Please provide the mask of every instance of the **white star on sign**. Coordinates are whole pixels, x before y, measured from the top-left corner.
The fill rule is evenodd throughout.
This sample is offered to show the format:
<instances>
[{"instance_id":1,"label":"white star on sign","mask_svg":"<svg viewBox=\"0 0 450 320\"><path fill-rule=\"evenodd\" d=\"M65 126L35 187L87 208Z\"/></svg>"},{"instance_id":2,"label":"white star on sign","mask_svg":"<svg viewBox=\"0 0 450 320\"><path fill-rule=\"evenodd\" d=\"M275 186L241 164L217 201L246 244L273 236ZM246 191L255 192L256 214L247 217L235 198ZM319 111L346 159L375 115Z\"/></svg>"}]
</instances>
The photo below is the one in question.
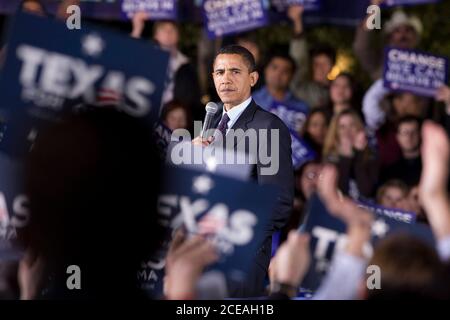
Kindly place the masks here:
<instances>
[{"instance_id":1,"label":"white star on sign","mask_svg":"<svg viewBox=\"0 0 450 320\"><path fill-rule=\"evenodd\" d=\"M379 219L374 222L372 226L372 233L377 236L379 237L383 237L388 231L389 230L389 226L385 223L383 219Z\"/></svg>"},{"instance_id":2,"label":"white star on sign","mask_svg":"<svg viewBox=\"0 0 450 320\"><path fill-rule=\"evenodd\" d=\"M213 172L215 172L217 167L217 162L215 158L213 157L208 158L205 162L206 162L206 166L208 170L208 171Z\"/></svg>"},{"instance_id":3,"label":"white star on sign","mask_svg":"<svg viewBox=\"0 0 450 320\"><path fill-rule=\"evenodd\" d=\"M209 177L205 175L195 177L193 181L193 190L198 193L202 194L206 194L213 188L214 184L213 180Z\"/></svg>"},{"instance_id":4,"label":"white star on sign","mask_svg":"<svg viewBox=\"0 0 450 320\"><path fill-rule=\"evenodd\" d=\"M100 55L104 49L105 45L104 42L101 37L96 34L91 34L84 36L82 39L82 46L83 52L87 55L91 56L96 57Z\"/></svg>"}]
</instances>

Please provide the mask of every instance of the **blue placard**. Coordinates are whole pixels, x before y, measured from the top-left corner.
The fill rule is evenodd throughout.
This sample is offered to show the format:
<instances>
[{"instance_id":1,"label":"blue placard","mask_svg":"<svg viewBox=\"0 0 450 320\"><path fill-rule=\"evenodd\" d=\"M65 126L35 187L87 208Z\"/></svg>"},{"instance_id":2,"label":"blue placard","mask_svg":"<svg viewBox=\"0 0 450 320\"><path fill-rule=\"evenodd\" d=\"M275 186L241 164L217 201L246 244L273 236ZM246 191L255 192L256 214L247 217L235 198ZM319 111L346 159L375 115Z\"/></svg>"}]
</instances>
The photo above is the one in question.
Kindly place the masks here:
<instances>
[{"instance_id":1,"label":"blue placard","mask_svg":"<svg viewBox=\"0 0 450 320\"><path fill-rule=\"evenodd\" d=\"M234 34L265 26L268 22L267 11L263 4L263 0L236 0L232 1L226 0L205 0L202 5L202 10L206 28L208 35L211 39L226 35Z\"/></svg>"},{"instance_id":2,"label":"blue placard","mask_svg":"<svg viewBox=\"0 0 450 320\"><path fill-rule=\"evenodd\" d=\"M346 225L340 220L329 214L323 203L315 193L309 202L305 224L301 228L301 230L307 232L311 235L310 247L312 259L310 268L301 285L301 292L315 292L320 285L323 278L327 272L334 254L336 248L343 249L346 241ZM372 225L372 233L371 244L367 243L364 248L366 254L370 255L373 251L373 246L376 245L377 241L392 233L401 231L409 233L421 238L428 243L434 246L434 237L429 227L425 225L413 223L406 223L388 216L376 214L375 219Z\"/></svg>"},{"instance_id":3,"label":"blue placard","mask_svg":"<svg viewBox=\"0 0 450 320\"><path fill-rule=\"evenodd\" d=\"M364 201L358 201L358 206L366 209L372 212L381 216L385 216L405 223L415 223L417 215L415 213L393 208L389 208Z\"/></svg>"},{"instance_id":4,"label":"blue placard","mask_svg":"<svg viewBox=\"0 0 450 320\"><path fill-rule=\"evenodd\" d=\"M18 260L21 256L21 252L18 248L16 242L18 229L25 227L29 220L29 206L28 199L24 192L24 166L22 161L10 157L2 153L0 153L0 240L0 261L9 260Z\"/></svg>"},{"instance_id":5,"label":"blue placard","mask_svg":"<svg viewBox=\"0 0 450 320\"><path fill-rule=\"evenodd\" d=\"M35 124L56 121L66 112L78 112L84 105L94 103L99 107L112 103L118 110L152 124L158 117L164 85L167 74L169 54L149 44L101 29L85 26L80 30L69 31L64 23L27 14L17 14L11 30L6 59L0 81L0 93L2 98L1 113L7 124L4 140L0 146L2 150L17 155L29 148Z\"/></svg>"},{"instance_id":6,"label":"blue placard","mask_svg":"<svg viewBox=\"0 0 450 320\"><path fill-rule=\"evenodd\" d=\"M307 115L307 111L306 107L301 109L289 104L290 103L280 102L274 101L272 106L270 107L269 111L273 113L279 117L286 125L291 131L297 132L301 132L302 128L306 121Z\"/></svg>"},{"instance_id":7,"label":"blue placard","mask_svg":"<svg viewBox=\"0 0 450 320\"><path fill-rule=\"evenodd\" d=\"M440 1L441 0L386 0L380 5L384 7L389 7L403 5L410 5L429 4L436 3Z\"/></svg>"},{"instance_id":8,"label":"blue placard","mask_svg":"<svg viewBox=\"0 0 450 320\"><path fill-rule=\"evenodd\" d=\"M384 61L383 81L384 87L388 88L394 91L405 91L424 96L434 97L437 89L446 84L448 79L448 59L444 57L434 55L420 51L397 49L398 48L386 47L384 54Z\"/></svg>"},{"instance_id":9,"label":"blue placard","mask_svg":"<svg viewBox=\"0 0 450 320\"><path fill-rule=\"evenodd\" d=\"M141 11L148 13L150 20L177 20L177 0L123 0L122 3L121 9L124 15L129 19L133 16L136 12Z\"/></svg>"},{"instance_id":10,"label":"blue placard","mask_svg":"<svg viewBox=\"0 0 450 320\"><path fill-rule=\"evenodd\" d=\"M161 216L161 224L166 227L166 239L165 246L149 261L143 263L139 275L142 287L150 291L157 296L161 293L164 270L164 260L173 230L183 225L192 234L208 234L220 253L220 261L210 268L224 273L228 281L241 281L245 276L258 248L262 243L269 218L276 203L277 193L275 188L270 186L260 186L252 182L245 182L223 177L175 167L167 167L163 187L159 202L159 212Z\"/></svg>"},{"instance_id":11,"label":"blue placard","mask_svg":"<svg viewBox=\"0 0 450 320\"><path fill-rule=\"evenodd\" d=\"M321 0L271 0L271 4L279 11L285 11L289 6L296 5L301 5L303 6L305 11L316 11L321 9Z\"/></svg>"},{"instance_id":12,"label":"blue placard","mask_svg":"<svg viewBox=\"0 0 450 320\"><path fill-rule=\"evenodd\" d=\"M165 124L158 120L158 121L155 122L153 129L153 136L161 157L161 159L166 159L168 148L171 142L172 130L169 129Z\"/></svg>"},{"instance_id":13,"label":"blue placard","mask_svg":"<svg viewBox=\"0 0 450 320\"><path fill-rule=\"evenodd\" d=\"M291 137L292 158L294 170L298 169L305 163L312 160L316 159L317 157L316 153L312 149L296 132L290 131Z\"/></svg>"}]
</instances>

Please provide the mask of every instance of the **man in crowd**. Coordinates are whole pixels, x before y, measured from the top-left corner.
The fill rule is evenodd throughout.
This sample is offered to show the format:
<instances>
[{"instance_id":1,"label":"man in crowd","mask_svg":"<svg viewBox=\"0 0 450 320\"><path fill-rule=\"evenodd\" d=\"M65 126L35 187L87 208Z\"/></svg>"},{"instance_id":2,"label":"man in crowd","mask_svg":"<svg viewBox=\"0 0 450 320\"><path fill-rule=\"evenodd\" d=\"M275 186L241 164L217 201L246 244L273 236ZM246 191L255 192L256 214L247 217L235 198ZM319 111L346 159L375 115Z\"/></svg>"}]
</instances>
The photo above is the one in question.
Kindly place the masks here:
<instances>
[{"instance_id":1,"label":"man in crowd","mask_svg":"<svg viewBox=\"0 0 450 320\"><path fill-rule=\"evenodd\" d=\"M308 104L311 108L320 107L326 107L329 102L329 88L330 82L328 76L336 62L336 52L334 48L324 44L318 44L310 49L304 32L302 15L303 17L304 7L300 5L294 5L289 7L287 13L289 18L293 24L293 36L290 42L290 54L294 59L297 65L297 69L294 75L291 87L294 93Z\"/></svg>"},{"instance_id":2,"label":"man in crowd","mask_svg":"<svg viewBox=\"0 0 450 320\"><path fill-rule=\"evenodd\" d=\"M398 121L397 132L396 138L401 150L401 158L387 169L385 174L387 179L398 179L410 186L418 185L422 168L422 163L420 153L420 134L421 122L419 118L412 116L406 116Z\"/></svg>"},{"instance_id":3,"label":"man in crowd","mask_svg":"<svg viewBox=\"0 0 450 320\"><path fill-rule=\"evenodd\" d=\"M266 111L256 104L251 95L251 89L258 81L254 57L248 50L240 46L232 45L221 49L216 56L213 68L213 78L217 92L223 104L213 121L213 125L217 128L215 136L205 140L199 137L193 140L194 144L206 146L221 140L226 140L225 146L231 146L236 150L245 150L248 154L256 142L257 155L263 150L268 150L272 160L279 164L272 163L269 165L275 165L275 171L267 171L268 165L262 163L260 157L252 171L251 177L260 184L269 184L277 186L280 190L275 208L264 233L264 242L258 250L250 271L245 281L229 289L231 297L254 297L262 295L264 291L264 282L270 260L271 248L271 237L274 231L280 230L286 223L291 213L294 193L294 179L291 155L291 138L287 128L280 119L271 113ZM237 129L241 129L246 133L256 132L256 141L250 141L250 145L246 144L247 139L233 134ZM235 139L233 144L228 143L229 139ZM272 134L274 132L278 132L278 137Z\"/></svg>"},{"instance_id":4,"label":"man in crowd","mask_svg":"<svg viewBox=\"0 0 450 320\"><path fill-rule=\"evenodd\" d=\"M399 10L394 12L391 18L382 28L386 38L386 45L404 49L413 49L418 45L423 28L420 20L416 17L406 15L404 11ZM379 79L382 74L382 53L373 47L374 42L371 36L372 30L367 27L367 22L371 15L368 15L364 20L357 28L353 46L355 54L364 70L369 73L373 80ZM371 0L372 5L380 5L384 0Z\"/></svg>"},{"instance_id":5,"label":"man in crowd","mask_svg":"<svg viewBox=\"0 0 450 320\"><path fill-rule=\"evenodd\" d=\"M288 54L280 53L275 53L271 55L265 68L265 86L253 94L253 97L256 103L266 110L270 111L270 109L276 107L277 104L284 105L302 113L307 114L309 108L303 101L294 96L289 87L296 68L295 62ZM300 132L302 123L300 123L296 129L296 131Z\"/></svg>"}]
</instances>

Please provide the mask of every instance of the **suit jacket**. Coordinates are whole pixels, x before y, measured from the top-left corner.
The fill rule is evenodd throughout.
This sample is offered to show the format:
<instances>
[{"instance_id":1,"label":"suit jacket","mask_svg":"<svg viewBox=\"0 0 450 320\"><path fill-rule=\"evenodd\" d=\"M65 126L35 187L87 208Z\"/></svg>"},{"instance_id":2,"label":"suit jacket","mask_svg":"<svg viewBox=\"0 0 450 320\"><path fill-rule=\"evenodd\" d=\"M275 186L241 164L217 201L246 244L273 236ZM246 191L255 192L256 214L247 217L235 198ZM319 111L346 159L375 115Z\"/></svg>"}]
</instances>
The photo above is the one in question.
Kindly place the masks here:
<instances>
[{"instance_id":1,"label":"suit jacket","mask_svg":"<svg viewBox=\"0 0 450 320\"><path fill-rule=\"evenodd\" d=\"M244 151L255 156L257 160L257 164L253 167L251 177L256 180L258 184L269 184L274 185L279 188L279 192L276 205L266 229L265 236L271 236L273 232L279 230L286 224L291 213L294 195L294 173L291 155L291 139L289 131L285 124L275 115L265 110L259 106L252 100L231 128L235 130L242 129L244 133L251 129L256 130L257 144L257 148L250 148L248 141L243 135L236 135L234 141L229 141L230 137L229 132L224 139L224 147L232 148L236 150ZM270 155L272 158L272 164L263 164L258 156L260 151L265 155ZM279 137L278 149L272 141L271 129L278 129ZM216 128L222 116L222 109L219 109L213 120L213 125ZM278 156L278 164L273 164L272 149ZM273 170L268 168L272 165ZM267 134L262 130L266 129ZM276 140L276 135L272 137Z\"/></svg>"}]
</instances>

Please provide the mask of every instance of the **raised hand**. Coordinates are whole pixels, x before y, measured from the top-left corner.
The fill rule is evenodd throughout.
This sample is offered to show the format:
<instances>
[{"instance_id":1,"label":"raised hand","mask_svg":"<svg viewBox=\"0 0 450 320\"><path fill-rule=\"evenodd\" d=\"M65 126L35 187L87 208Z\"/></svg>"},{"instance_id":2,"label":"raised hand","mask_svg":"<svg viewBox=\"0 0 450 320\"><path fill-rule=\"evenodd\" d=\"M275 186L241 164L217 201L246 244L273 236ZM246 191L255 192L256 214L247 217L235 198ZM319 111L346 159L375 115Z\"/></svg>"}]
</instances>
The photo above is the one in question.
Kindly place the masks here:
<instances>
[{"instance_id":1,"label":"raised hand","mask_svg":"<svg viewBox=\"0 0 450 320\"><path fill-rule=\"evenodd\" d=\"M138 11L140 12L135 13L132 18L132 31L131 36L134 38L140 38L144 29L146 21L150 18L148 13L143 11Z\"/></svg>"},{"instance_id":2,"label":"raised hand","mask_svg":"<svg viewBox=\"0 0 450 320\"><path fill-rule=\"evenodd\" d=\"M435 235L439 238L450 235L450 206L448 201L447 188L447 184L449 171L450 145L446 132L441 126L430 121L426 121L422 127L422 142L421 153L423 166L419 189L419 195L429 221Z\"/></svg>"},{"instance_id":3,"label":"raised hand","mask_svg":"<svg viewBox=\"0 0 450 320\"><path fill-rule=\"evenodd\" d=\"M325 165L322 169L318 184L318 192L326 207L331 214L346 223L347 227L348 240L346 249L348 253L359 256L363 256L363 245L370 239L371 233L371 228L373 220L373 215L366 210L359 207L350 199L339 194L337 184L338 173L336 169L333 165Z\"/></svg>"},{"instance_id":4,"label":"raised hand","mask_svg":"<svg viewBox=\"0 0 450 320\"><path fill-rule=\"evenodd\" d=\"M201 236L195 236L186 240L184 232L178 231L175 236L169 249L166 261L166 275L164 281L164 293L168 299L193 299L195 295L195 288L198 280L205 267L218 260L218 254L212 244Z\"/></svg>"},{"instance_id":5,"label":"raised hand","mask_svg":"<svg viewBox=\"0 0 450 320\"><path fill-rule=\"evenodd\" d=\"M306 273L310 264L309 235L305 234L301 234L294 230L289 233L287 240L280 246L271 262L269 271L271 283L277 282L280 283L287 284L293 287L298 287ZM292 292L291 295L295 295L296 292Z\"/></svg>"},{"instance_id":6,"label":"raised hand","mask_svg":"<svg viewBox=\"0 0 450 320\"><path fill-rule=\"evenodd\" d=\"M367 147L367 143L368 143L366 134L364 130L360 130L356 135L356 136L353 143L354 148L360 151L362 151Z\"/></svg>"}]
</instances>

